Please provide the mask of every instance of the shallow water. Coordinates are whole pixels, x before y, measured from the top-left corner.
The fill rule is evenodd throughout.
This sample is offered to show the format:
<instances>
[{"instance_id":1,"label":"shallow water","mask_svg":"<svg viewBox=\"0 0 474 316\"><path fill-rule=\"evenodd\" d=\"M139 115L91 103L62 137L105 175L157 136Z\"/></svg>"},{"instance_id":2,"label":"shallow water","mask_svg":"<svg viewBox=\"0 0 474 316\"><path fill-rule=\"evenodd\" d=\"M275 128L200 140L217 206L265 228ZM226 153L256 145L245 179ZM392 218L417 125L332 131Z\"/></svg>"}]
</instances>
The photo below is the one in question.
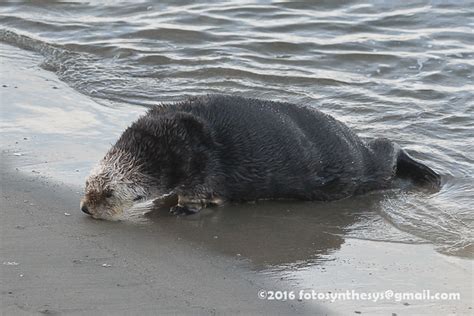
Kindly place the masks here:
<instances>
[{"instance_id":1,"label":"shallow water","mask_svg":"<svg viewBox=\"0 0 474 316\"><path fill-rule=\"evenodd\" d=\"M240 2L195 4L182 2L179 6L169 3L140 2L115 4L106 1L85 3L0 4L0 40L4 43L39 53L43 56L41 67L57 74L59 78L78 91L93 98L105 107L117 108L127 114L129 104L147 107L158 102L179 100L186 96L210 93L225 93L310 104L347 123L365 138L384 136L397 141L415 157L425 162L443 176L443 189L432 195L418 192L381 192L344 201L322 204L259 204L248 206L230 206L207 216L203 214L196 223L240 231L246 227L248 236L260 240L259 247L246 247L250 241L230 238L217 250L238 252L258 265L277 267L310 264L339 247L344 237L408 243L433 243L440 252L461 257L473 257L474 199L473 173L474 167L473 94L474 58L474 6L469 1L449 2L442 1L401 3L383 0L375 4L358 4L354 2L329 2L317 5L299 2ZM260 250L278 238L282 253L265 254ZM307 237L306 242L290 237L297 232ZM298 251L284 251L298 245Z\"/></svg>"}]
</instances>

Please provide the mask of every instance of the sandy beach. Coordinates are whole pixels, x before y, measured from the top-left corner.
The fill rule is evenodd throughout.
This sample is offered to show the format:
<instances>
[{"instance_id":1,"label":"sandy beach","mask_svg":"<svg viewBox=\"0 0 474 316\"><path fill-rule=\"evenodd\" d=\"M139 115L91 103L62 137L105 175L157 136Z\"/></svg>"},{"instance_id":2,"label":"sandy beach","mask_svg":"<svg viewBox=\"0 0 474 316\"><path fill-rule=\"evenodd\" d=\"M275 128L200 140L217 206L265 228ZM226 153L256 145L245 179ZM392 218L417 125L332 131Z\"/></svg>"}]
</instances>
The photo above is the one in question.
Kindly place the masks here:
<instances>
[{"instance_id":1,"label":"sandy beach","mask_svg":"<svg viewBox=\"0 0 474 316\"><path fill-rule=\"evenodd\" d=\"M430 243L409 244L364 240L347 237L342 227L359 220L350 216L335 216L327 207L304 204L265 203L254 205L232 205L185 218L159 214L135 217L116 222L94 220L79 211L79 204L85 176L125 127L143 112L143 108L131 106L120 108L106 107L77 92L62 82L52 73L40 68L41 56L2 44L0 48L1 78L1 209L1 310L4 315L39 314L170 314L175 313L202 314L239 313L243 314L392 315L465 315L472 314L472 294L473 266L471 260L439 254ZM260 290L296 292L315 290L322 293L391 291L398 292L457 292L461 297L456 300L335 300L296 299L274 300L257 296ZM339 203L339 207L349 207L353 201Z\"/></svg>"}]
</instances>

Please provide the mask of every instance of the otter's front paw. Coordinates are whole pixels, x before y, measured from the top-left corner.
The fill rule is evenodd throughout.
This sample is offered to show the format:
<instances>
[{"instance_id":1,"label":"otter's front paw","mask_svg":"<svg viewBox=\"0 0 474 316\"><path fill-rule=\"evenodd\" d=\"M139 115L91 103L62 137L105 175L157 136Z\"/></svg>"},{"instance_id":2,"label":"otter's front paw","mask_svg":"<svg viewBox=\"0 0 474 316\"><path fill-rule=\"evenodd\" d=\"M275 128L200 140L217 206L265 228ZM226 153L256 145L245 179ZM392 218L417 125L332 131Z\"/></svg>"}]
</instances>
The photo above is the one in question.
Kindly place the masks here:
<instances>
[{"instance_id":1,"label":"otter's front paw","mask_svg":"<svg viewBox=\"0 0 474 316\"><path fill-rule=\"evenodd\" d=\"M153 208L158 209L166 209L178 204L178 195L172 192L171 193L163 195L153 200Z\"/></svg>"},{"instance_id":2,"label":"otter's front paw","mask_svg":"<svg viewBox=\"0 0 474 316\"><path fill-rule=\"evenodd\" d=\"M173 215L188 215L197 213L201 209L191 207L186 205L176 205L170 208L170 213Z\"/></svg>"}]
</instances>

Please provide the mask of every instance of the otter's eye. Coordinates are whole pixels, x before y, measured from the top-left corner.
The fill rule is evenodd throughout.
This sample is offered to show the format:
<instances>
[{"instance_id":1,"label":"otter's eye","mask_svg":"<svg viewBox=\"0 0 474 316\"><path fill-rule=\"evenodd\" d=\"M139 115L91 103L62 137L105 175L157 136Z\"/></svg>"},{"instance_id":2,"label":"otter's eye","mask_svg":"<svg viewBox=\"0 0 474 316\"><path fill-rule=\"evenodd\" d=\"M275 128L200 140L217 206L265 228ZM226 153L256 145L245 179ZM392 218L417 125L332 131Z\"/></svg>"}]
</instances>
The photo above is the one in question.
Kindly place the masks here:
<instances>
[{"instance_id":1,"label":"otter's eye","mask_svg":"<svg viewBox=\"0 0 474 316\"><path fill-rule=\"evenodd\" d=\"M135 201L137 201L142 199L143 197L144 196L140 196L140 195L136 197L132 200Z\"/></svg>"},{"instance_id":2,"label":"otter's eye","mask_svg":"<svg viewBox=\"0 0 474 316\"><path fill-rule=\"evenodd\" d=\"M112 197L113 193L113 190L108 190L104 192L104 196L107 198L108 198Z\"/></svg>"}]
</instances>

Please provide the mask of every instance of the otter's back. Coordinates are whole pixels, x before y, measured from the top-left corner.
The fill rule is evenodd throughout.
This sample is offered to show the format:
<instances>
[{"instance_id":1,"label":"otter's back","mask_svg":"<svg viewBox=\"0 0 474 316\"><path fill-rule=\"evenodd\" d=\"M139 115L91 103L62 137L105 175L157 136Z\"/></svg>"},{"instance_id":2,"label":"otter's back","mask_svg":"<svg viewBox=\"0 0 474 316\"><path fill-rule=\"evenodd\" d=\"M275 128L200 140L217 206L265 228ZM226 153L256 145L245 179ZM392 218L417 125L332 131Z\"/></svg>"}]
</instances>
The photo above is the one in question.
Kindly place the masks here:
<instances>
[{"instance_id":1,"label":"otter's back","mask_svg":"<svg viewBox=\"0 0 474 316\"><path fill-rule=\"evenodd\" d=\"M249 199L278 197L283 198L324 199L333 199L335 195L345 196L354 193L353 179L361 177L364 170L365 146L360 140L347 126L328 115L314 109L287 103L218 95L194 98L177 104L160 106L154 111L156 115L173 112L186 112L195 115L205 122L217 144L216 149L222 172L226 179L226 185L231 186L230 190L236 199L244 196Z\"/></svg>"}]
</instances>

